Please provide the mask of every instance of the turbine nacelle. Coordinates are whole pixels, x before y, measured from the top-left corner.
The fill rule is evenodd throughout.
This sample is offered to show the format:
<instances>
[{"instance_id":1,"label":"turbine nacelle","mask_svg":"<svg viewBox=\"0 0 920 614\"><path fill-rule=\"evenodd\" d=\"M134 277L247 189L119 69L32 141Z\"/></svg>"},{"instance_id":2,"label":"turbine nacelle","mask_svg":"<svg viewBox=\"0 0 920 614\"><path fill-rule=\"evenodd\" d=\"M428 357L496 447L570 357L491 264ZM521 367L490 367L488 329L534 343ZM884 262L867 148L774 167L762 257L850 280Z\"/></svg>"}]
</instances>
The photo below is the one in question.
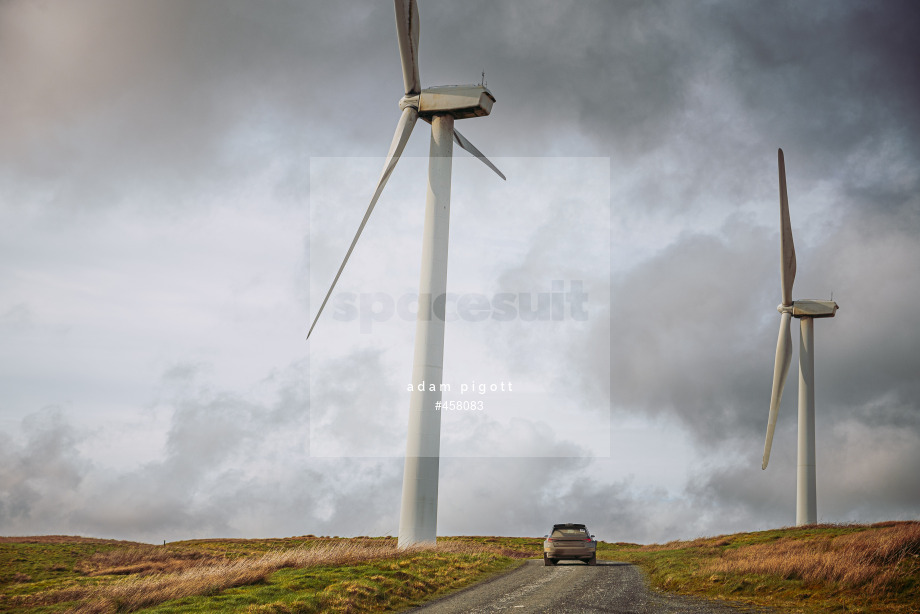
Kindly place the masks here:
<instances>
[{"instance_id":1,"label":"turbine nacelle","mask_svg":"<svg viewBox=\"0 0 920 614\"><path fill-rule=\"evenodd\" d=\"M793 317L799 318L804 317L817 318L834 317L836 310L839 308L836 302L832 301L818 300L799 300L793 302Z\"/></svg>"},{"instance_id":2,"label":"turbine nacelle","mask_svg":"<svg viewBox=\"0 0 920 614\"><path fill-rule=\"evenodd\" d=\"M422 90L420 94L412 96L404 96L399 103L400 110L410 107L417 109L420 117L430 123L431 117L438 114L451 114L455 119L488 116L496 99L487 87L479 85L451 85L433 87Z\"/></svg>"},{"instance_id":3,"label":"turbine nacelle","mask_svg":"<svg viewBox=\"0 0 920 614\"><path fill-rule=\"evenodd\" d=\"M836 311L839 307L834 301L816 300L806 300L795 301L790 305L785 305L781 304L777 306L777 311L781 313L788 313L797 318L807 317L812 318L819 318L834 317Z\"/></svg>"}]
</instances>

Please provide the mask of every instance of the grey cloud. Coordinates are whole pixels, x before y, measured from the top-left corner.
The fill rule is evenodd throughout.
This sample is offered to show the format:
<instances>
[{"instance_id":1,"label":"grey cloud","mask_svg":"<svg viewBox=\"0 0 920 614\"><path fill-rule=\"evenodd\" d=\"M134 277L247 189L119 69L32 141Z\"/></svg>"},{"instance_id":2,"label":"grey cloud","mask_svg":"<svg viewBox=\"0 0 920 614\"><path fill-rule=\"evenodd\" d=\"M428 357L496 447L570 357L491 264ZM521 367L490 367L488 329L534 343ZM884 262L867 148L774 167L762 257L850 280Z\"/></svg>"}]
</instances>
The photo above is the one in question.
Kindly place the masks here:
<instances>
[{"instance_id":1,"label":"grey cloud","mask_svg":"<svg viewBox=\"0 0 920 614\"><path fill-rule=\"evenodd\" d=\"M59 511L58 501L66 499L70 493L81 486L85 473L92 465L76 449L81 436L64 418L60 408L48 407L30 416L22 422L24 441L16 441L4 435L0 463L0 523L5 527L24 527L39 526L51 531Z\"/></svg>"},{"instance_id":2,"label":"grey cloud","mask_svg":"<svg viewBox=\"0 0 920 614\"><path fill-rule=\"evenodd\" d=\"M820 438L820 486L823 496L821 502L834 518L871 519L908 519L914 517L920 501L920 478L916 470L920 463L920 418L914 409L912 427L884 425L874 421L868 423L851 421L832 415L822 415L821 423L829 433Z\"/></svg>"},{"instance_id":3,"label":"grey cloud","mask_svg":"<svg viewBox=\"0 0 920 614\"><path fill-rule=\"evenodd\" d=\"M28 416L22 425L27 439L25 444L6 453L3 480L3 524L5 533L75 531L101 535L138 536L155 539L205 533L213 535L241 533L240 513L259 504L249 493L256 480L250 473L263 467L275 469L286 467L278 452L286 452L289 460L305 459L308 430L304 410L306 391L285 389L298 382L298 377L279 377L281 384L274 402L262 403L225 393L211 393L203 382L178 387L171 398L160 401L174 409L162 459L120 472L105 471L92 465L81 452L92 440L92 433L78 433L59 410ZM308 469L306 482L314 487L306 489L298 480L291 484L294 492L302 492L300 498L310 500L309 493L327 492L336 483L319 471ZM170 369L168 380L187 379L194 370L179 367ZM294 477L292 472L269 485L253 489L280 489ZM288 369L297 373L303 366L295 363ZM293 403L295 411L289 411L287 404Z\"/></svg>"},{"instance_id":4,"label":"grey cloud","mask_svg":"<svg viewBox=\"0 0 920 614\"><path fill-rule=\"evenodd\" d=\"M863 425L819 406L817 414L817 488L819 521L868 523L892 519L914 519L920 499L920 483L916 474L918 430ZM763 439L747 438L745 444L750 454L739 445L736 450L723 450L720 466L699 476L688 484L687 494L694 508L711 516L709 524L727 532L793 525L795 520L796 472L796 446L795 417L784 416L785 423L774 444L770 465L765 472L759 468L759 453Z\"/></svg>"},{"instance_id":5,"label":"grey cloud","mask_svg":"<svg viewBox=\"0 0 920 614\"><path fill-rule=\"evenodd\" d=\"M768 406L775 334L773 318L765 324L763 307L772 306L766 280L772 281L772 269L761 255L766 237L763 228L739 227L731 240L695 235L687 236L614 282L611 312L611 393L614 407L636 409L653 414L667 411L683 420L687 428L704 441L721 440L739 427L751 428L766 415L758 410Z\"/></svg>"},{"instance_id":6,"label":"grey cloud","mask_svg":"<svg viewBox=\"0 0 920 614\"><path fill-rule=\"evenodd\" d=\"M355 456L397 456L404 453L404 422L408 415L403 406L406 398L405 384L393 386L388 369L383 362L383 352L377 349L365 349L336 360L326 362L311 375L310 400L311 440L319 444L311 452L318 456L330 455Z\"/></svg>"},{"instance_id":7,"label":"grey cloud","mask_svg":"<svg viewBox=\"0 0 920 614\"><path fill-rule=\"evenodd\" d=\"M811 257L807 274L834 292L841 309L833 320L818 322L816 326L816 376L820 381L819 398L830 405L884 424L894 420L910 420L916 429L916 418L920 413L917 400L920 386L915 376L920 370L920 357L916 352L920 339L920 323L915 305L920 278L914 264L920 256L915 228L908 224L895 229L883 218L873 218L867 212L828 237Z\"/></svg>"},{"instance_id":8,"label":"grey cloud","mask_svg":"<svg viewBox=\"0 0 920 614\"><path fill-rule=\"evenodd\" d=\"M555 522L584 522L602 541L665 542L675 535L697 535L711 531L714 524L729 526L725 517L718 516L710 504L696 505L655 485L641 484L630 478L620 479L598 478L615 474L622 470L613 459L588 459L566 458L520 459L493 458L489 459L442 459L442 484L440 489L439 528L445 534L464 533L468 534L540 536Z\"/></svg>"}]
</instances>

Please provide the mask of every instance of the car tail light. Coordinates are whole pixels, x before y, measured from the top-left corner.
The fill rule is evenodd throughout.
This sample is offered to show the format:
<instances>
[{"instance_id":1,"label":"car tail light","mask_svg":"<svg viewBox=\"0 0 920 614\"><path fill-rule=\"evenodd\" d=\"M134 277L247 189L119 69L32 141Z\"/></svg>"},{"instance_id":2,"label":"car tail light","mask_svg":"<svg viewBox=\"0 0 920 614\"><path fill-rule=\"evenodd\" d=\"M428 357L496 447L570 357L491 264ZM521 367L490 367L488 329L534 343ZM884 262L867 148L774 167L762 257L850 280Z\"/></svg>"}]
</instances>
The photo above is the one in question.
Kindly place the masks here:
<instances>
[{"instance_id":1,"label":"car tail light","mask_svg":"<svg viewBox=\"0 0 920 614\"><path fill-rule=\"evenodd\" d=\"M554 541L554 538L550 537L545 541L552 542Z\"/></svg>"},{"instance_id":2,"label":"car tail light","mask_svg":"<svg viewBox=\"0 0 920 614\"><path fill-rule=\"evenodd\" d=\"M583 541L590 542L592 541L590 537L586 537Z\"/></svg>"}]
</instances>

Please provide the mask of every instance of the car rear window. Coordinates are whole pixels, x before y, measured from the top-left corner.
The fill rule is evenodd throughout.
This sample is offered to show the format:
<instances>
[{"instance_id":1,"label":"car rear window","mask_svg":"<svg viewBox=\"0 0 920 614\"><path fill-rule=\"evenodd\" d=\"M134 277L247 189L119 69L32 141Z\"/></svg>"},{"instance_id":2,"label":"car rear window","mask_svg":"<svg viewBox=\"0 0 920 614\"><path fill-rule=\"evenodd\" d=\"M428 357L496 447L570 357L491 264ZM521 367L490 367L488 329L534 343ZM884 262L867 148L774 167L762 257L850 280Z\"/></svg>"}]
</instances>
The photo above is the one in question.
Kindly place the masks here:
<instances>
[{"instance_id":1,"label":"car rear window","mask_svg":"<svg viewBox=\"0 0 920 614\"><path fill-rule=\"evenodd\" d=\"M575 538L579 537L583 538L587 536L587 532L586 528L557 528L553 530L551 537L557 538Z\"/></svg>"}]
</instances>

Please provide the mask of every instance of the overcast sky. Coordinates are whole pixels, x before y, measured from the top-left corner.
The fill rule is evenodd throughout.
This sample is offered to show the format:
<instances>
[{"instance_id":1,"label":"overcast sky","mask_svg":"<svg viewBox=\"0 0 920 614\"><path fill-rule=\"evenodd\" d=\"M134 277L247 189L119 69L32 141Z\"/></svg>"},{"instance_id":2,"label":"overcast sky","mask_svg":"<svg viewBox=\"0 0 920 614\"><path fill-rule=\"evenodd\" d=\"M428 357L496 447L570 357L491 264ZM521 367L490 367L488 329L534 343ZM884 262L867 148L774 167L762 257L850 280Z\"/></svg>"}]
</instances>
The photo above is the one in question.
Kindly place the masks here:
<instances>
[{"instance_id":1,"label":"overcast sky","mask_svg":"<svg viewBox=\"0 0 920 614\"><path fill-rule=\"evenodd\" d=\"M920 48L920 11L915 2L657 2L528 0L476 1L420 0L420 70L423 86L486 82L497 100L490 117L459 121L456 127L507 174L505 182L458 148L454 162L448 285L456 317L446 325L445 400L481 402L482 410L444 414L438 534L543 535L553 522L585 522L600 539L651 542L794 524L798 338L768 470L760 470L780 315L777 148L784 148L798 265L794 298L835 298L841 310L815 325L818 517L826 523L920 518ZM310 341L307 329L367 206L398 118L403 87L391 2L0 0L0 535L73 534L152 541L220 536L379 535L397 533L414 332L429 128L421 121Z\"/></svg>"}]
</instances>

